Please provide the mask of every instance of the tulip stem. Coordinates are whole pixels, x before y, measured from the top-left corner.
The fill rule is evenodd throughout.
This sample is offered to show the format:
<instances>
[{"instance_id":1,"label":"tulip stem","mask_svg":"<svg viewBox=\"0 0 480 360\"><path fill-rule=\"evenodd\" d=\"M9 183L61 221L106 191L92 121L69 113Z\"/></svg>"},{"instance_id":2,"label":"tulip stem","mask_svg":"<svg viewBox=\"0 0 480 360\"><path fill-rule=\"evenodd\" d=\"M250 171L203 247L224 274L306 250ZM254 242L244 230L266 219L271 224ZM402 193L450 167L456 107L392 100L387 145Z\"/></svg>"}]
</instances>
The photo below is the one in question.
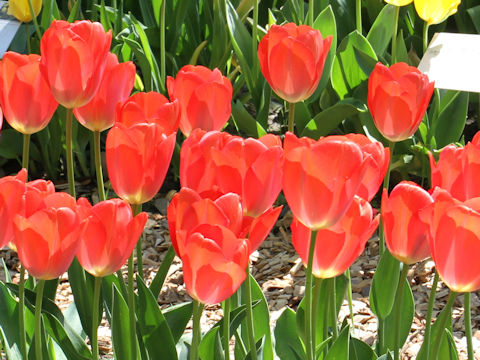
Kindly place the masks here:
<instances>
[{"instance_id":1,"label":"tulip stem","mask_svg":"<svg viewBox=\"0 0 480 360\"><path fill-rule=\"evenodd\" d=\"M139 238L136 245L137 268L137 272L139 277L143 280L144 279L143 266L142 242L143 237L143 233L142 233ZM133 216L134 216L138 215L142 210L142 205L140 204L131 204Z\"/></svg>"},{"instance_id":2,"label":"tulip stem","mask_svg":"<svg viewBox=\"0 0 480 360\"><path fill-rule=\"evenodd\" d=\"M302 0L299 0L299 19L299 23L304 24L305 22L304 2L306 1Z\"/></svg>"},{"instance_id":3,"label":"tulip stem","mask_svg":"<svg viewBox=\"0 0 480 360\"><path fill-rule=\"evenodd\" d=\"M317 324L318 320L318 304L320 297L321 290L323 279L321 278L316 278L315 276L314 283L314 293L312 303L312 314L313 320L312 327L313 327L312 331L313 337L314 335L316 339ZM326 336L325 337L321 340L325 340Z\"/></svg>"},{"instance_id":4,"label":"tulip stem","mask_svg":"<svg viewBox=\"0 0 480 360\"><path fill-rule=\"evenodd\" d=\"M336 302L336 282L335 277L334 277L330 279L330 283L329 285L330 289L329 293L330 299L330 306L331 324L333 332L332 340L335 341L338 337L338 328L337 324L338 318Z\"/></svg>"},{"instance_id":5,"label":"tulip stem","mask_svg":"<svg viewBox=\"0 0 480 360\"><path fill-rule=\"evenodd\" d=\"M166 23L165 19L166 5L166 0L163 0L161 5L160 14L160 70L161 82L163 90L165 90L166 84L166 58L165 51L166 53L165 40L165 31Z\"/></svg>"},{"instance_id":6,"label":"tulip stem","mask_svg":"<svg viewBox=\"0 0 480 360\"><path fill-rule=\"evenodd\" d=\"M390 159L387 171L385 175L383 185L383 189L387 189L387 193L388 192L390 179L390 175L393 156L395 146L395 142L389 141ZM385 250L385 243L384 236L383 225L379 227L379 254L382 255Z\"/></svg>"},{"instance_id":7,"label":"tulip stem","mask_svg":"<svg viewBox=\"0 0 480 360\"><path fill-rule=\"evenodd\" d=\"M429 360L430 358L430 347L431 327L431 323L433 310L439 278L438 272L435 271L434 279L433 282L429 297L428 307L426 317L425 332L424 337L424 341L426 348L426 359Z\"/></svg>"},{"instance_id":8,"label":"tulip stem","mask_svg":"<svg viewBox=\"0 0 480 360\"><path fill-rule=\"evenodd\" d=\"M252 301L251 284L250 273L250 261L247 266L246 273L246 279L244 283L245 287L245 294L246 314L247 328L249 344L249 350L252 359L255 358L256 352L256 346L254 328L253 314Z\"/></svg>"},{"instance_id":9,"label":"tulip stem","mask_svg":"<svg viewBox=\"0 0 480 360\"><path fill-rule=\"evenodd\" d=\"M397 52L397 39L398 25L400 9L400 6L395 6L395 18L393 26L392 46L391 55L392 56L391 63L393 64L397 62L396 54Z\"/></svg>"},{"instance_id":10,"label":"tulip stem","mask_svg":"<svg viewBox=\"0 0 480 360\"><path fill-rule=\"evenodd\" d=\"M468 292L464 294L464 317L465 329L465 333L467 340L467 344L468 360L474 360L473 344L472 339L472 334L471 311L471 294L472 293Z\"/></svg>"},{"instance_id":11,"label":"tulip stem","mask_svg":"<svg viewBox=\"0 0 480 360\"><path fill-rule=\"evenodd\" d=\"M353 308L353 301L352 292L353 294L352 285L350 268L348 268L345 273L347 277L348 281L348 290L347 294L349 310L350 313L351 323L353 333L355 333L354 313Z\"/></svg>"},{"instance_id":12,"label":"tulip stem","mask_svg":"<svg viewBox=\"0 0 480 360\"><path fill-rule=\"evenodd\" d=\"M22 168L25 168L28 172L29 160L29 155L30 139L31 135L29 134L24 134L23 137L23 143L22 162Z\"/></svg>"},{"instance_id":13,"label":"tulip stem","mask_svg":"<svg viewBox=\"0 0 480 360\"><path fill-rule=\"evenodd\" d=\"M41 319L42 321L41 312L44 286L45 284L45 280L39 280L37 284L36 294L35 309L35 358L38 360L42 360L43 356L42 349L42 339L43 335L41 332Z\"/></svg>"},{"instance_id":14,"label":"tulip stem","mask_svg":"<svg viewBox=\"0 0 480 360\"><path fill-rule=\"evenodd\" d=\"M201 337L201 326L200 322L203 309L203 304L195 300L193 302L193 324L192 341L189 356L189 360L198 360L198 348L200 343Z\"/></svg>"},{"instance_id":15,"label":"tulip stem","mask_svg":"<svg viewBox=\"0 0 480 360\"><path fill-rule=\"evenodd\" d=\"M72 140L72 135L73 109L67 108L66 111L66 147L67 169L67 175L70 195L75 198L76 197L75 190L74 167L73 159Z\"/></svg>"},{"instance_id":16,"label":"tulip stem","mask_svg":"<svg viewBox=\"0 0 480 360\"><path fill-rule=\"evenodd\" d=\"M314 1L309 1L309 12L308 25L313 28L314 20Z\"/></svg>"},{"instance_id":17,"label":"tulip stem","mask_svg":"<svg viewBox=\"0 0 480 360\"><path fill-rule=\"evenodd\" d=\"M425 53L427 49L428 45L428 36L429 24L426 22L424 22L423 33L423 52Z\"/></svg>"},{"instance_id":18,"label":"tulip stem","mask_svg":"<svg viewBox=\"0 0 480 360\"><path fill-rule=\"evenodd\" d=\"M440 348L445 329L449 318L451 319L451 312L457 293L452 291L451 291L448 298L447 303L441 313L437 319L438 323L438 331L436 334L432 348L432 355L431 360L437 360L439 348Z\"/></svg>"},{"instance_id":19,"label":"tulip stem","mask_svg":"<svg viewBox=\"0 0 480 360\"><path fill-rule=\"evenodd\" d=\"M33 6L31 0L28 0L29 9L32 16L32 21L34 25L37 36L39 40L40 41L42 37L38 23L37 19L37 15L34 12ZM29 38L28 34L27 33L27 38Z\"/></svg>"},{"instance_id":20,"label":"tulip stem","mask_svg":"<svg viewBox=\"0 0 480 360\"><path fill-rule=\"evenodd\" d=\"M254 0L253 3L253 14L252 35L252 52L253 62L252 66L254 74L257 67L258 60L257 51L257 40L258 34L257 36L258 28L258 0Z\"/></svg>"},{"instance_id":21,"label":"tulip stem","mask_svg":"<svg viewBox=\"0 0 480 360\"><path fill-rule=\"evenodd\" d=\"M312 285L313 277L312 273L314 253L317 233L314 229L311 234L310 245L309 250L308 261L308 265L306 271L305 299L305 327L306 345L305 343L306 350L307 360L314 360L315 346L315 342L316 338L313 333L312 304L312 292L313 288Z\"/></svg>"},{"instance_id":22,"label":"tulip stem","mask_svg":"<svg viewBox=\"0 0 480 360\"><path fill-rule=\"evenodd\" d=\"M289 132L294 133L294 121L295 107L295 103L289 103L289 108L288 127L288 131L291 131Z\"/></svg>"},{"instance_id":23,"label":"tulip stem","mask_svg":"<svg viewBox=\"0 0 480 360\"><path fill-rule=\"evenodd\" d=\"M359 33L362 34L362 15L361 10L362 12L362 7L361 0L356 0L356 28Z\"/></svg>"},{"instance_id":24,"label":"tulip stem","mask_svg":"<svg viewBox=\"0 0 480 360\"><path fill-rule=\"evenodd\" d=\"M136 359L136 329L135 306L134 290L133 269L133 251L128 260L128 305L129 311L130 333L130 343L132 344L130 358L132 359Z\"/></svg>"},{"instance_id":25,"label":"tulip stem","mask_svg":"<svg viewBox=\"0 0 480 360\"><path fill-rule=\"evenodd\" d=\"M31 49L30 32L28 23L25 23L25 27L24 25L26 35L26 39L27 53L30 54L32 53Z\"/></svg>"},{"instance_id":26,"label":"tulip stem","mask_svg":"<svg viewBox=\"0 0 480 360\"><path fill-rule=\"evenodd\" d=\"M224 311L223 318L223 332L224 348L224 352L225 360L229 360L229 351L230 333L229 329L230 325L230 309L231 303L230 298L227 298L224 302L223 313Z\"/></svg>"},{"instance_id":27,"label":"tulip stem","mask_svg":"<svg viewBox=\"0 0 480 360\"><path fill-rule=\"evenodd\" d=\"M20 268L19 291L19 319L20 341L20 348L23 359L27 359L26 333L25 330L25 267L21 264Z\"/></svg>"},{"instance_id":28,"label":"tulip stem","mask_svg":"<svg viewBox=\"0 0 480 360\"><path fill-rule=\"evenodd\" d=\"M98 360L99 353L97 331L98 333L98 324L97 322L99 306L100 291L101 287L102 279L101 277L95 277L94 288L94 293L92 315L92 336L91 340L92 358L94 360Z\"/></svg>"},{"instance_id":29,"label":"tulip stem","mask_svg":"<svg viewBox=\"0 0 480 360\"><path fill-rule=\"evenodd\" d=\"M103 175L101 159L101 144L100 139L101 135L100 131L94 131L94 148L95 162L97 181L97 185L100 201L105 201L106 197L104 187Z\"/></svg>"},{"instance_id":30,"label":"tulip stem","mask_svg":"<svg viewBox=\"0 0 480 360\"><path fill-rule=\"evenodd\" d=\"M397 289L396 301L395 316L395 323L394 346L394 360L399 360L400 350L400 330L401 316L403 296L404 296L405 280L407 279L408 269L409 268L407 264L403 263L403 267L401 272Z\"/></svg>"}]
</instances>

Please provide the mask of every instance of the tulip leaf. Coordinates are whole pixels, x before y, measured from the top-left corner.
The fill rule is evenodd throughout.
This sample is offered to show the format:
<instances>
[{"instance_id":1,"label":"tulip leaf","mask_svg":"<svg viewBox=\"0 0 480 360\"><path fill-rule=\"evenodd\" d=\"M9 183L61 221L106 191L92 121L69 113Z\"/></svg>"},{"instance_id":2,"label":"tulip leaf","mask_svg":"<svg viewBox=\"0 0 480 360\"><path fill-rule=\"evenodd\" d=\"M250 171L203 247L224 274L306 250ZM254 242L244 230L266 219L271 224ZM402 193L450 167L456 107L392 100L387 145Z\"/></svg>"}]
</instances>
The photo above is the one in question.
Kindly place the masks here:
<instances>
[{"instance_id":1,"label":"tulip leaf","mask_svg":"<svg viewBox=\"0 0 480 360\"><path fill-rule=\"evenodd\" d=\"M329 350L326 355L325 360L349 360L350 338L349 326L345 326L347 327L343 328L338 337Z\"/></svg>"},{"instance_id":2,"label":"tulip leaf","mask_svg":"<svg viewBox=\"0 0 480 360\"><path fill-rule=\"evenodd\" d=\"M349 360L373 360L377 359L377 356L373 350L369 345L362 341L356 338L351 338L349 346Z\"/></svg>"},{"instance_id":3,"label":"tulip leaf","mask_svg":"<svg viewBox=\"0 0 480 360\"><path fill-rule=\"evenodd\" d=\"M167 322L159 307L156 299L138 275L136 279L138 292L138 298L136 302L136 311L139 325L142 335L142 339L150 358L172 360L177 359L177 354L174 339ZM157 340L162 338L162 342Z\"/></svg>"},{"instance_id":4,"label":"tulip leaf","mask_svg":"<svg viewBox=\"0 0 480 360\"><path fill-rule=\"evenodd\" d=\"M306 126L301 134L312 138L317 139L322 136L325 136L337 128L342 121L347 118L367 111L367 108L365 104L359 100L352 98L345 98L334 105L324 110L315 116Z\"/></svg>"},{"instance_id":5,"label":"tulip leaf","mask_svg":"<svg viewBox=\"0 0 480 360\"><path fill-rule=\"evenodd\" d=\"M379 263L373 278L370 294L370 301L372 312L380 318L384 319L389 315L392 310L399 280L400 268L400 262L392 256L388 250L384 250L386 251L381 255Z\"/></svg>"},{"instance_id":6,"label":"tulip leaf","mask_svg":"<svg viewBox=\"0 0 480 360\"><path fill-rule=\"evenodd\" d=\"M232 104L232 119L237 129L238 130L245 133L248 136L258 138L266 134L266 132L259 122L258 122L250 115L241 102L238 100Z\"/></svg>"},{"instance_id":7,"label":"tulip leaf","mask_svg":"<svg viewBox=\"0 0 480 360\"><path fill-rule=\"evenodd\" d=\"M150 290L155 298L158 298L168 272L175 256L175 252L172 245L170 246L156 274L149 287Z\"/></svg>"},{"instance_id":8,"label":"tulip leaf","mask_svg":"<svg viewBox=\"0 0 480 360\"><path fill-rule=\"evenodd\" d=\"M113 293L112 316L111 325L113 349L117 360L131 360L132 354L137 344L131 342L130 332L129 309L126 303L115 284L113 284Z\"/></svg>"},{"instance_id":9,"label":"tulip leaf","mask_svg":"<svg viewBox=\"0 0 480 360\"><path fill-rule=\"evenodd\" d=\"M301 341L296 330L296 315L294 311L288 307L286 307L276 322L274 333L275 337L275 350L280 359L295 359L300 360L305 358L305 352Z\"/></svg>"},{"instance_id":10,"label":"tulip leaf","mask_svg":"<svg viewBox=\"0 0 480 360\"><path fill-rule=\"evenodd\" d=\"M355 16L356 12L355 5L355 1L339 0L329 0L329 4L332 6L335 16L337 24L338 33L338 37L341 39L345 38L349 32L355 29Z\"/></svg>"},{"instance_id":11,"label":"tulip leaf","mask_svg":"<svg viewBox=\"0 0 480 360\"><path fill-rule=\"evenodd\" d=\"M67 21L71 23L80 18L78 16L79 14L79 10L81 1L76 1L73 6L71 10Z\"/></svg>"},{"instance_id":12,"label":"tulip leaf","mask_svg":"<svg viewBox=\"0 0 480 360\"><path fill-rule=\"evenodd\" d=\"M403 29L400 29L400 30L397 36L397 44L396 48L397 50L396 54L397 62L403 62L407 63L411 66L410 60L406 46L404 37L403 33Z\"/></svg>"},{"instance_id":13,"label":"tulip leaf","mask_svg":"<svg viewBox=\"0 0 480 360\"><path fill-rule=\"evenodd\" d=\"M179 339L180 339L184 332L188 322L192 316L193 306L193 302L188 302L169 307L162 312L167 322L173 337L174 343L178 343Z\"/></svg>"},{"instance_id":14,"label":"tulip leaf","mask_svg":"<svg viewBox=\"0 0 480 360\"><path fill-rule=\"evenodd\" d=\"M199 351L199 357L203 360L224 360L225 358L220 337L220 327L214 327L208 332L203 337L199 346L198 353Z\"/></svg>"},{"instance_id":15,"label":"tulip leaf","mask_svg":"<svg viewBox=\"0 0 480 360\"><path fill-rule=\"evenodd\" d=\"M374 50L378 57L383 56L386 50L392 39L393 35L393 25L395 21L395 12L398 7L388 4L386 4L383 8L370 29L366 38L372 46Z\"/></svg>"},{"instance_id":16,"label":"tulip leaf","mask_svg":"<svg viewBox=\"0 0 480 360\"><path fill-rule=\"evenodd\" d=\"M341 42L337 50L333 65L332 74L332 85L340 98L342 99L351 94L355 87L368 78L368 74L362 69L358 63L356 52L355 50L360 51L375 61L378 59L372 47L369 43L366 38L361 35L358 31L353 31Z\"/></svg>"},{"instance_id":17,"label":"tulip leaf","mask_svg":"<svg viewBox=\"0 0 480 360\"><path fill-rule=\"evenodd\" d=\"M478 5L467 9L467 13L469 14L477 32L478 33L480 33L480 5Z\"/></svg>"}]
</instances>

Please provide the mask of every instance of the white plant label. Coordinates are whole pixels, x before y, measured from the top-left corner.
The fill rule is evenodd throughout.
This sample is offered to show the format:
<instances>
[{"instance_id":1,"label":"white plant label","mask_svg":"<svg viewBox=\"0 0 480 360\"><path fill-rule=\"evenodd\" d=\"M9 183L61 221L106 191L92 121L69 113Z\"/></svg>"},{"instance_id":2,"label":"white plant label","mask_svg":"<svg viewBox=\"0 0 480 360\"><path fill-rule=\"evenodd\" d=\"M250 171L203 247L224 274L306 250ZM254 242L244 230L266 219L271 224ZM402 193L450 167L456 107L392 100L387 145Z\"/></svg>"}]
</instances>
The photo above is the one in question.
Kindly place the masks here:
<instances>
[{"instance_id":1,"label":"white plant label","mask_svg":"<svg viewBox=\"0 0 480 360\"><path fill-rule=\"evenodd\" d=\"M2 58L4 53L6 52L12 41L17 31L21 24L20 22L16 20L13 16L7 14L8 5L8 1L0 1L0 58Z\"/></svg>"}]
</instances>

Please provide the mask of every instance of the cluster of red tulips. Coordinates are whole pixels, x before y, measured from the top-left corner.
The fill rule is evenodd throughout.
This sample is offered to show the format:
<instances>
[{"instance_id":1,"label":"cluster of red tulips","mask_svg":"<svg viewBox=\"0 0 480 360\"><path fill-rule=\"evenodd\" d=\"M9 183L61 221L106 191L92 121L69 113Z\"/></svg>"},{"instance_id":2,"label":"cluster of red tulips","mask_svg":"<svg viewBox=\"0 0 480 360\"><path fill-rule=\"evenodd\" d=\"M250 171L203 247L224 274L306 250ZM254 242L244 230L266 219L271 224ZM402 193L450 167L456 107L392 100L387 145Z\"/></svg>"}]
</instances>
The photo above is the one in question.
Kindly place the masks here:
<instances>
[{"instance_id":1,"label":"cluster of red tulips","mask_svg":"<svg viewBox=\"0 0 480 360\"><path fill-rule=\"evenodd\" d=\"M156 92L130 94L134 85L135 67L132 62L122 63L110 51L111 34L105 32L99 23L54 21L41 40L41 56L6 53L0 64L0 103L7 123L26 136L24 167L28 168L28 136L46 127L59 103L67 109L67 169L71 194L56 192L52 183L44 180L27 181L26 170L0 180L0 245L15 248L22 264L30 274L40 280L54 279L65 272L75 256L86 271L98 278L117 272L131 255L147 219L140 206L154 197L164 181L176 143L178 127L186 137L180 152L180 190L172 199L167 212L172 245L183 263L184 280L188 293L200 304L213 304L227 300L248 277L249 257L269 234L283 207L274 205L281 190L293 215L292 242L307 269L306 296L305 349L308 359L313 359L316 347L312 323L313 278L333 278L345 272L362 252L367 241L377 229L381 217L369 204L384 181L381 210L383 230L388 251L404 265L403 277L408 266L431 256L441 278L454 294L480 289L480 187L476 184L480 167L480 135L463 148L448 146L442 150L438 162L431 158L432 188L430 192L411 182L400 182L388 195L389 167L394 143L407 139L417 130L429 103L434 86L423 73L401 62L388 67L378 63L369 79L368 106L378 129L392 146L386 148L379 142L359 134L327 136L319 139L299 138L294 134L293 117L284 139L274 135L245 139L221 131L230 116L233 85L217 70L188 65L167 81L169 99ZM258 53L262 72L276 94L290 103L303 101L313 94L320 80L331 40L306 25L273 26L260 43ZM102 201L93 206L85 199L76 200L69 134L71 130L71 110L80 123L95 133L99 144L100 132L109 129L105 146L108 175L118 199L105 199L100 161L97 162L97 178ZM404 279L400 278L398 291L401 295Z\"/></svg>"}]
</instances>

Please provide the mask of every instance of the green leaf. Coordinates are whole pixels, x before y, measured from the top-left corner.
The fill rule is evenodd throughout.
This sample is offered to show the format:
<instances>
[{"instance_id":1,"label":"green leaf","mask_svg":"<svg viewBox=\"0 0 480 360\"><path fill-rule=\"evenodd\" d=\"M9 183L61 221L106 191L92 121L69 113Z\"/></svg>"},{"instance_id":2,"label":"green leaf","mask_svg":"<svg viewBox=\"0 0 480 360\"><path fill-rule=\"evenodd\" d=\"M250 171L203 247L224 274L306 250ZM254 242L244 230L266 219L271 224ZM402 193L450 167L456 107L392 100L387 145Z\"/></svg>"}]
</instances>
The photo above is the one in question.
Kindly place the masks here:
<instances>
[{"instance_id":1,"label":"green leaf","mask_svg":"<svg viewBox=\"0 0 480 360\"><path fill-rule=\"evenodd\" d=\"M373 48L378 57L383 56L386 50L392 39L393 35L393 25L395 21L395 12L398 7L388 4L383 7L380 13L377 17L368 34L367 39Z\"/></svg>"},{"instance_id":2,"label":"green leaf","mask_svg":"<svg viewBox=\"0 0 480 360\"><path fill-rule=\"evenodd\" d=\"M186 326L192 315L193 307L191 302L187 302L189 303L185 303L172 306L169 307L162 312L167 322L173 337L175 343L177 343L185 331Z\"/></svg>"},{"instance_id":3,"label":"green leaf","mask_svg":"<svg viewBox=\"0 0 480 360\"><path fill-rule=\"evenodd\" d=\"M410 64L408 65L413 65L410 63L410 59L408 55L408 51L406 47L405 40L403 34L403 29L400 29L400 30L397 36L397 44L396 46L397 50L396 59L397 57L397 62L404 62Z\"/></svg>"},{"instance_id":4,"label":"green leaf","mask_svg":"<svg viewBox=\"0 0 480 360\"><path fill-rule=\"evenodd\" d=\"M373 360L377 359L377 356L373 350L369 345L362 341L356 338L351 338L349 346L349 360Z\"/></svg>"},{"instance_id":5,"label":"green leaf","mask_svg":"<svg viewBox=\"0 0 480 360\"><path fill-rule=\"evenodd\" d=\"M159 307L156 299L143 282L141 278L137 276L136 280L138 292L138 298L136 302L136 310L139 326L141 330L143 343L150 357L150 358L170 360L177 359L177 354L173 337L167 322ZM157 340L162 338L162 342Z\"/></svg>"},{"instance_id":6,"label":"green leaf","mask_svg":"<svg viewBox=\"0 0 480 360\"><path fill-rule=\"evenodd\" d=\"M340 333L338 337L329 350L326 355L325 360L349 360L349 345L350 339L349 326L346 326Z\"/></svg>"},{"instance_id":7,"label":"green leaf","mask_svg":"<svg viewBox=\"0 0 480 360\"><path fill-rule=\"evenodd\" d=\"M385 319L390 313L393 307L394 301L399 280L400 268L400 262L392 256L388 250L386 250L381 256L377 269L374 275L370 292L370 301L372 312L380 318Z\"/></svg>"},{"instance_id":8,"label":"green leaf","mask_svg":"<svg viewBox=\"0 0 480 360\"><path fill-rule=\"evenodd\" d=\"M199 355L202 360L224 360L225 358L220 337L220 327L214 327L208 332L203 337L199 346Z\"/></svg>"},{"instance_id":9,"label":"green leaf","mask_svg":"<svg viewBox=\"0 0 480 360\"><path fill-rule=\"evenodd\" d=\"M79 10L81 2L82 1L75 1L75 2L70 13L67 21L71 23L76 20L80 18L76 16L80 15L79 14Z\"/></svg>"},{"instance_id":10,"label":"green leaf","mask_svg":"<svg viewBox=\"0 0 480 360\"><path fill-rule=\"evenodd\" d=\"M265 130L248 112L243 105L240 100L238 100L232 104L232 119L237 129L244 133L248 136L258 138L266 134Z\"/></svg>"},{"instance_id":11,"label":"green leaf","mask_svg":"<svg viewBox=\"0 0 480 360\"><path fill-rule=\"evenodd\" d=\"M447 340L448 351L441 351L439 355L439 360L458 360L459 358L458 351L453 337L451 332L447 329L445 329L445 336Z\"/></svg>"},{"instance_id":12,"label":"green leaf","mask_svg":"<svg viewBox=\"0 0 480 360\"><path fill-rule=\"evenodd\" d=\"M468 9L467 8L467 12L470 16L475 27L477 31L477 33L480 33L480 5L472 7Z\"/></svg>"},{"instance_id":13,"label":"green leaf","mask_svg":"<svg viewBox=\"0 0 480 360\"><path fill-rule=\"evenodd\" d=\"M130 334L129 308L120 293L115 284L113 284L113 294L112 317L111 325L112 333L112 339L114 352L117 360L131 360L131 355L133 350L136 346L136 344L132 344Z\"/></svg>"},{"instance_id":14,"label":"green leaf","mask_svg":"<svg viewBox=\"0 0 480 360\"><path fill-rule=\"evenodd\" d=\"M159 295L164 282L171 265L175 256L175 252L172 245L170 246L156 274L149 287L149 288L153 295L155 299L158 298Z\"/></svg>"},{"instance_id":15,"label":"green leaf","mask_svg":"<svg viewBox=\"0 0 480 360\"><path fill-rule=\"evenodd\" d=\"M275 340L275 350L280 359L296 359L300 360L305 358L305 352L301 341L296 330L296 314L291 308L286 307L278 319L274 330Z\"/></svg>"},{"instance_id":16,"label":"green leaf","mask_svg":"<svg viewBox=\"0 0 480 360\"><path fill-rule=\"evenodd\" d=\"M376 62L377 58L373 49L367 40L361 34L356 31L351 33L341 42L336 54L333 65L332 76L332 85L340 98L341 99L352 93L353 89L369 77L359 65L355 50L359 50Z\"/></svg>"}]
</instances>

